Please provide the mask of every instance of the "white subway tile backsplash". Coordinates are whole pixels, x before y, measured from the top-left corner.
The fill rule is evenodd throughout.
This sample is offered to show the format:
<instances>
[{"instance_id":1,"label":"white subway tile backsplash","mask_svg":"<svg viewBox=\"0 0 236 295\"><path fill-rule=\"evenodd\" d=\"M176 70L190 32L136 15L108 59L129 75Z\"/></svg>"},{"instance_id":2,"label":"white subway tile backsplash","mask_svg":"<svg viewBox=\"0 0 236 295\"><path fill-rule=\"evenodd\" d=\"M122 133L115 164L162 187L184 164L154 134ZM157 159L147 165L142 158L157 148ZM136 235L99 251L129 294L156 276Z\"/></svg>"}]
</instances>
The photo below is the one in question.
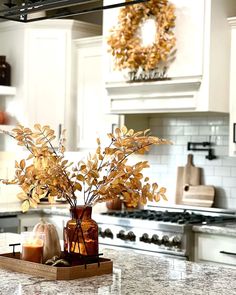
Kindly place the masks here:
<instances>
[{"instance_id":1,"label":"white subway tile backsplash","mask_svg":"<svg viewBox=\"0 0 236 295\"><path fill-rule=\"evenodd\" d=\"M208 185L218 186L222 186L223 181L223 177L219 176L217 176L205 175L205 184Z\"/></svg>"},{"instance_id":2,"label":"white subway tile backsplash","mask_svg":"<svg viewBox=\"0 0 236 295\"><path fill-rule=\"evenodd\" d=\"M177 159L175 155L162 155L161 158L161 164L165 164L169 166L176 166L177 164Z\"/></svg>"},{"instance_id":3,"label":"white subway tile backsplash","mask_svg":"<svg viewBox=\"0 0 236 295\"><path fill-rule=\"evenodd\" d=\"M196 117L192 117L194 118L191 118L190 124L195 126L196 124L196 126L207 125L208 123L208 122L207 118Z\"/></svg>"},{"instance_id":4,"label":"white subway tile backsplash","mask_svg":"<svg viewBox=\"0 0 236 295\"><path fill-rule=\"evenodd\" d=\"M228 135L229 131L229 127L224 125L217 125L219 126L215 126L215 130L214 135Z\"/></svg>"},{"instance_id":5,"label":"white subway tile backsplash","mask_svg":"<svg viewBox=\"0 0 236 295\"><path fill-rule=\"evenodd\" d=\"M191 119L191 117L177 117L177 122L176 122L178 126L186 126L190 125Z\"/></svg>"},{"instance_id":6,"label":"white subway tile backsplash","mask_svg":"<svg viewBox=\"0 0 236 295\"><path fill-rule=\"evenodd\" d=\"M231 197L228 201L228 208L236 208L236 199L232 198L231 200Z\"/></svg>"},{"instance_id":7,"label":"white subway tile backsplash","mask_svg":"<svg viewBox=\"0 0 236 295\"><path fill-rule=\"evenodd\" d=\"M209 136L207 135L208 136L204 135L194 135L189 137L192 139L189 141L194 142L204 142L209 141Z\"/></svg>"},{"instance_id":8,"label":"white subway tile backsplash","mask_svg":"<svg viewBox=\"0 0 236 295\"><path fill-rule=\"evenodd\" d=\"M191 137L189 134L188 136L184 135L180 136L182 135L178 135L177 137L176 135L176 138L174 142L176 145L183 145L187 146L187 143L191 141Z\"/></svg>"},{"instance_id":9,"label":"white subway tile backsplash","mask_svg":"<svg viewBox=\"0 0 236 295\"><path fill-rule=\"evenodd\" d=\"M174 146L168 147L163 147L160 149L154 149L153 154L157 153L161 162L163 168L156 166L154 170L156 175L158 174L160 178L166 185L168 192L171 192L171 200L174 200L176 181L177 166L185 166L187 162L187 154L192 153L194 156L194 163L196 167L202 167L202 184L210 185L214 185L216 189L216 199L215 206L226 208L236 208L236 157L231 159L228 155L229 123L229 115L212 114L203 116L199 114L167 114L160 117L153 115L150 121L150 128L155 130L159 129L162 137L168 138L174 142ZM211 141L213 144L212 148L217 158L213 160L206 159L207 151L187 151L187 142L203 142L206 141ZM164 170L159 172L159 168Z\"/></svg>"},{"instance_id":10,"label":"white subway tile backsplash","mask_svg":"<svg viewBox=\"0 0 236 295\"><path fill-rule=\"evenodd\" d=\"M172 125L174 126L164 126L162 130L163 134L165 134L165 137L168 137L172 135L174 136L178 135L182 135L183 137L184 133L184 127L182 126L176 126Z\"/></svg>"},{"instance_id":11,"label":"white subway tile backsplash","mask_svg":"<svg viewBox=\"0 0 236 295\"><path fill-rule=\"evenodd\" d=\"M211 126L218 125L222 125L226 124L225 118L224 116L220 117L214 117L208 116L207 119L207 124Z\"/></svg>"},{"instance_id":12,"label":"white subway tile backsplash","mask_svg":"<svg viewBox=\"0 0 236 295\"><path fill-rule=\"evenodd\" d=\"M236 167L231 167L231 175L232 177L236 177Z\"/></svg>"},{"instance_id":13,"label":"white subway tile backsplash","mask_svg":"<svg viewBox=\"0 0 236 295\"><path fill-rule=\"evenodd\" d=\"M176 126L177 124L177 119L173 117L166 117L162 119L162 125L165 126Z\"/></svg>"},{"instance_id":14,"label":"white subway tile backsplash","mask_svg":"<svg viewBox=\"0 0 236 295\"><path fill-rule=\"evenodd\" d=\"M215 154L218 156L227 156L228 154L228 146L216 146L215 149Z\"/></svg>"},{"instance_id":15,"label":"white subway tile backsplash","mask_svg":"<svg viewBox=\"0 0 236 295\"><path fill-rule=\"evenodd\" d=\"M231 198L232 198L236 199L236 188L235 187L230 189L230 194Z\"/></svg>"},{"instance_id":16,"label":"white subway tile backsplash","mask_svg":"<svg viewBox=\"0 0 236 295\"><path fill-rule=\"evenodd\" d=\"M185 126L184 129L184 134L182 135L198 135L199 133L199 127L197 126Z\"/></svg>"},{"instance_id":17,"label":"white subway tile backsplash","mask_svg":"<svg viewBox=\"0 0 236 295\"><path fill-rule=\"evenodd\" d=\"M222 185L229 188L234 188L236 184L236 177L225 177L224 176Z\"/></svg>"},{"instance_id":18,"label":"white subway tile backsplash","mask_svg":"<svg viewBox=\"0 0 236 295\"><path fill-rule=\"evenodd\" d=\"M225 167L226 166L236 167L236 157L223 157L223 161Z\"/></svg>"},{"instance_id":19,"label":"white subway tile backsplash","mask_svg":"<svg viewBox=\"0 0 236 295\"><path fill-rule=\"evenodd\" d=\"M211 166L204 166L204 169L202 169L202 174L205 180L205 176L210 176L214 175L214 173L215 168ZM222 176L220 175L219 175L215 174L217 176Z\"/></svg>"},{"instance_id":20,"label":"white subway tile backsplash","mask_svg":"<svg viewBox=\"0 0 236 295\"><path fill-rule=\"evenodd\" d=\"M205 166L212 166L216 167L217 166L221 166L223 165L222 162L223 161L221 157L218 157L216 154L217 158L213 160L210 160L206 159L205 164ZM227 166L225 163L224 161L224 166Z\"/></svg>"},{"instance_id":21,"label":"white subway tile backsplash","mask_svg":"<svg viewBox=\"0 0 236 295\"><path fill-rule=\"evenodd\" d=\"M210 136L208 135L214 134L213 129L215 127L211 126L201 126L199 129L199 135L203 135Z\"/></svg>"},{"instance_id":22,"label":"white subway tile backsplash","mask_svg":"<svg viewBox=\"0 0 236 295\"><path fill-rule=\"evenodd\" d=\"M217 176L222 176L226 177L231 176L231 171L230 167L214 167L214 174Z\"/></svg>"}]
</instances>

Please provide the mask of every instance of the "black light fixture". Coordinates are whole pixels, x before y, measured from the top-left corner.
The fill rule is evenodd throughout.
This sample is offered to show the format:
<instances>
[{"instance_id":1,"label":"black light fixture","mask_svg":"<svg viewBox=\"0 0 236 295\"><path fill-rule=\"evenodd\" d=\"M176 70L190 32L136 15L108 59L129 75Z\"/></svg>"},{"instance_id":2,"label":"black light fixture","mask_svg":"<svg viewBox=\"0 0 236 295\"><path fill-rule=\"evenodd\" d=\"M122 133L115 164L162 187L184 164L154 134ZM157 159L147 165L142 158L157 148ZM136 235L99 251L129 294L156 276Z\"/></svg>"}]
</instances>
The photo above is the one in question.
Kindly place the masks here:
<instances>
[{"instance_id":1,"label":"black light fixture","mask_svg":"<svg viewBox=\"0 0 236 295\"><path fill-rule=\"evenodd\" d=\"M61 18L85 14L98 11L130 5L151 1L149 0L141 0L117 1L117 3L108 5L102 5L100 0L0 0L0 19L10 20L27 23L28 22L36 21L51 18ZM58 10L53 15L47 16L38 16L37 12L49 11L52 10ZM87 9L84 5L90 4L96 4L96 5ZM73 6L73 10L67 9Z\"/></svg>"}]
</instances>

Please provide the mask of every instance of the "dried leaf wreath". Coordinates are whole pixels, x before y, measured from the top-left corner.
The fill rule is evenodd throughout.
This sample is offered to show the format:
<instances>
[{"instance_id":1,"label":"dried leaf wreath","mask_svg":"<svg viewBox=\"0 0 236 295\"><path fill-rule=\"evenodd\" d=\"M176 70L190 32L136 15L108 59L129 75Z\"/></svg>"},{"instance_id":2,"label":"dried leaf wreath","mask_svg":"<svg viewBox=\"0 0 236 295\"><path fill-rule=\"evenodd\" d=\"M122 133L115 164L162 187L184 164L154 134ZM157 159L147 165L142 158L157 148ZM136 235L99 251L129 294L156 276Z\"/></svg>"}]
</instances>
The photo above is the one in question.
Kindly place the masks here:
<instances>
[{"instance_id":1,"label":"dried leaf wreath","mask_svg":"<svg viewBox=\"0 0 236 295\"><path fill-rule=\"evenodd\" d=\"M115 58L115 65L117 69L125 69L138 70L140 67L144 70L151 70L156 68L157 64L161 61L165 61L174 47L176 42L173 30L175 26L175 8L173 4L169 4L168 0L150 0L150 1L124 7L120 9L118 20L118 27L111 28L111 34L108 39L109 50ZM137 31L144 21L151 17L152 15L155 19L157 31L156 31L155 42L151 45L145 47L141 46L141 38L137 35Z\"/></svg>"},{"instance_id":2,"label":"dried leaf wreath","mask_svg":"<svg viewBox=\"0 0 236 295\"><path fill-rule=\"evenodd\" d=\"M158 138L150 135L149 130L137 132L131 129L129 130L125 127L116 129L114 133L107 134L110 140L110 144L106 147L102 148L99 138L97 141L97 147L96 151L93 155L89 154L86 161L81 160L75 163L67 161L64 156L65 149L64 147L65 137L61 138L58 150L52 144L55 138L54 131L48 126L43 126L36 124L33 130L20 125L15 128L11 132L0 130L4 133L9 135L15 139L20 146L25 146L29 152L29 156L25 159L15 162L15 176L13 180L1 180L6 184L18 184L23 191L18 194L18 198L22 201L22 211L26 211L31 207L35 208L42 198L47 196L49 201L53 201L55 197L60 198L65 198L71 207L76 206L78 198L82 199L85 205L93 205L99 202L103 202L120 198L134 206L140 201L144 204L148 201L159 201L161 197L165 199L165 188L158 187L157 183L150 184L148 178L143 176L142 169L149 167L148 161L142 161L130 166L127 161L129 156L135 153L144 154L152 145L169 144L168 140Z\"/></svg>"}]
</instances>

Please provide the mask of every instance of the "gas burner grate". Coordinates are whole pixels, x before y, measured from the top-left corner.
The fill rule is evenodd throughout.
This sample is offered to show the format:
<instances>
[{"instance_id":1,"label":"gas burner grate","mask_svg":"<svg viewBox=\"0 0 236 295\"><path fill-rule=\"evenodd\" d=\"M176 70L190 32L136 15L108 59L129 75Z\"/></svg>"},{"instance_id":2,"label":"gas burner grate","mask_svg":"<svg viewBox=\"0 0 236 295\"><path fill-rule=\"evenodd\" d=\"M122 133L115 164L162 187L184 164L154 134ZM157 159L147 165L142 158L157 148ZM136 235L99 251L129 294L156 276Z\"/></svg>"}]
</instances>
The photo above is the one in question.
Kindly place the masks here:
<instances>
[{"instance_id":1,"label":"gas burner grate","mask_svg":"<svg viewBox=\"0 0 236 295\"><path fill-rule=\"evenodd\" d=\"M189 225L198 224L205 224L220 223L228 221L236 221L236 218L233 216L216 216L200 214L192 212L185 211L181 212L177 211L171 211L165 210L167 211L144 210L136 210L132 211L110 211L102 214L119 218L125 218L145 220L161 222L167 222L179 224L191 224Z\"/></svg>"}]
</instances>

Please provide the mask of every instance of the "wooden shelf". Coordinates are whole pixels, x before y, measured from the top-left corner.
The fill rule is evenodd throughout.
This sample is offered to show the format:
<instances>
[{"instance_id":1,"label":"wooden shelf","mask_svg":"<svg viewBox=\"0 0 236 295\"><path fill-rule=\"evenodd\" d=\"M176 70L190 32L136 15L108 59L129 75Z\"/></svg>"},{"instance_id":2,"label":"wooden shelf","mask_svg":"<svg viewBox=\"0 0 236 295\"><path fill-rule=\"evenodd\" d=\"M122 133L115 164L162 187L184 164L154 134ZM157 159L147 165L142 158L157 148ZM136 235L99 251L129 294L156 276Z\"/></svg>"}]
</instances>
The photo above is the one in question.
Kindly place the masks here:
<instances>
[{"instance_id":1,"label":"wooden shelf","mask_svg":"<svg viewBox=\"0 0 236 295\"><path fill-rule=\"evenodd\" d=\"M6 96L15 95L16 93L16 87L8 86L4 86L0 85L0 97L1 95Z\"/></svg>"}]
</instances>

